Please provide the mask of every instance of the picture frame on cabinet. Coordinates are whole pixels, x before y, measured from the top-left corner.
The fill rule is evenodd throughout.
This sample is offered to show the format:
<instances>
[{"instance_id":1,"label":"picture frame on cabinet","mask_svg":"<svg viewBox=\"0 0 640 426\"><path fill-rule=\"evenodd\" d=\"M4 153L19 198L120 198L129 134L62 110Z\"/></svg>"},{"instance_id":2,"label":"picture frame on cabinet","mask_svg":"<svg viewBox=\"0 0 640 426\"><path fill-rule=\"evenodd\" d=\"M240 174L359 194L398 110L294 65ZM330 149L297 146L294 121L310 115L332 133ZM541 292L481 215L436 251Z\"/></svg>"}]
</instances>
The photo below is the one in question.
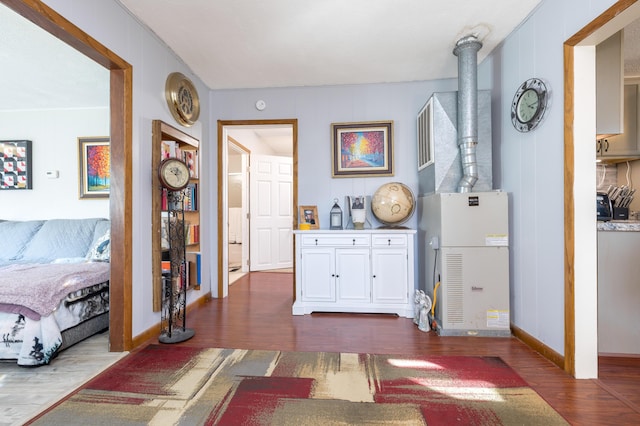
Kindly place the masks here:
<instances>
[{"instance_id":1,"label":"picture frame on cabinet","mask_svg":"<svg viewBox=\"0 0 640 426\"><path fill-rule=\"evenodd\" d=\"M304 223L309 224L311 229L319 229L320 224L319 223L318 213L317 206L313 205L307 205L305 206L300 206L299 211L300 223Z\"/></svg>"},{"instance_id":2,"label":"picture frame on cabinet","mask_svg":"<svg viewBox=\"0 0 640 426\"><path fill-rule=\"evenodd\" d=\"M393 121L377 121L373 122L332 123L332 177L356 177L379 176L394 176L393 161Z\"/></svg>"},{"instance_id":3,"label":"picture frame on cabinet","mask_svg":"<svg viewBox=\"0 0 640 426\"><path fill-rule=\"evenodd\" d=\"M109 137L78 137L79 186L79 198L84 199L108 198L110 190L110 141Z\"/></svg>"}]
</instances>

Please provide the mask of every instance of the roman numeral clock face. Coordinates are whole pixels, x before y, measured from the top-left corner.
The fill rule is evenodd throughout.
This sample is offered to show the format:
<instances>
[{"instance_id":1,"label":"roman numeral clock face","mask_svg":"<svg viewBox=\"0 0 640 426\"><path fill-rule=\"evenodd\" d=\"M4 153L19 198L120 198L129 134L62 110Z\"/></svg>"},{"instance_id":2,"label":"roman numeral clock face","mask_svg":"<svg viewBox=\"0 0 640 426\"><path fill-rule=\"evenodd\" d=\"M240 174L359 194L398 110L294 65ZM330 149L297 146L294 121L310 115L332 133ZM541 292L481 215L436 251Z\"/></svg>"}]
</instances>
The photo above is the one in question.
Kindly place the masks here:
<instances>
[{"instance_id":1,"label":"roman numeral clock face","mask_svg":"<svg viewBox=\"0 0 640 426\"><path fill-rule=\"evenodd\" d=\"M538 126L543 118L547 108L548 91L545 84L541 79L533 78L524 82L517 90L514 96L511 107L511 117L512 123L516 129L521 132L529 132Z\"/></svg>"}]
</instances>

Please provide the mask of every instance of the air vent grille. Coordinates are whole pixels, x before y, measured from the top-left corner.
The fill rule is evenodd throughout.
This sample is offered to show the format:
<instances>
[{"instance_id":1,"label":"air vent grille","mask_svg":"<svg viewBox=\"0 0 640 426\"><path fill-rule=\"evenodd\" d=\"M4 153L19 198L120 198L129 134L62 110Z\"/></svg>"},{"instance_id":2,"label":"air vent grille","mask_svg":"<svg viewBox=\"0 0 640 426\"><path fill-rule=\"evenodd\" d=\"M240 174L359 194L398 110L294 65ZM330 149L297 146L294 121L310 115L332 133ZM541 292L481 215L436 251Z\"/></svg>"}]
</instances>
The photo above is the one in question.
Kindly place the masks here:
<instances>
[{"instance_id":1,"label":"air vent grille","mask_svg":"<svg viewBox=\"0 0 640 426\"><path fill-rule=\"evenodd\" d=\"M445 256L447 278L446 283L446 306L445 321L450 325L461 324L464 322L463 289L463 256L459 253L450 253Z\"/></svg>"},{"instance_id":2,"label":"air vent grille","mask_svg":"<svg viewBox=\"0 0 640 426\"><path fill-rule=\"evenodd\" d=\"M418 170L421 170L433 163L433 141L432 118L432 109L433 97L426 104L417 116L417 138Z\"/></svg>"}]
</instances>

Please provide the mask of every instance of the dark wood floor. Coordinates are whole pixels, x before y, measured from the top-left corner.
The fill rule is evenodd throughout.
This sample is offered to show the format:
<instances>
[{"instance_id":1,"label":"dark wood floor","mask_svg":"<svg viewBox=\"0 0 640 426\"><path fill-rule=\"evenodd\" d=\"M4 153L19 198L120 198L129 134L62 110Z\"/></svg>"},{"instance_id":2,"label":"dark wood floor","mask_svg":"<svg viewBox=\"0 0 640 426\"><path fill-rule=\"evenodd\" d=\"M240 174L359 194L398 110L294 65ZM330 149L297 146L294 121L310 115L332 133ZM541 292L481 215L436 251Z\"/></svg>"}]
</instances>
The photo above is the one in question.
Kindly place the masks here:
<instances>
[{"instance_id":1,"label":"dark wood floor","mask_svg":"<svg viewBox=\"0 0 640 426\"><path fill-rule=\"evenodd\" d=\"M321 351L412 354L498 356L513 368L551 405L573 425L640 425L640 360L636 358L600 358L600 380L575 380L515 338L459 337L441 337L432 332L420 332L410 319L386 315L340 314L316 314L292 317L293 275L285 273L257 272L243 276L230 287L229 298L215 299L188 314L187 327L196 329L196 336L180 345L250 349L267 349L289 351Z\"/></svg>"}]
</instances>

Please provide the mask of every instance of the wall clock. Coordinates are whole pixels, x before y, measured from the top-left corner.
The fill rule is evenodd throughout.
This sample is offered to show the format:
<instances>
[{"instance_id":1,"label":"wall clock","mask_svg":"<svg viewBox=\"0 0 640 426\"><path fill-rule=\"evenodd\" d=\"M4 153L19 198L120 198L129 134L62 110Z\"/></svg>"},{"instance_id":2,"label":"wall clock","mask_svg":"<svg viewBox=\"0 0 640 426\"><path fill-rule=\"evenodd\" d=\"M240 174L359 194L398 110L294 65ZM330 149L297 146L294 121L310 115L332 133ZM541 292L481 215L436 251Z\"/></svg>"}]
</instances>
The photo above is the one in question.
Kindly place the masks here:
<instances>
[{"instance_id":1,"label":"wall clock","mask_svg":"<svg viewBox=\"0 0 640 426\"><path fill-rule=\"evenodd\" d=\"M200 112L199 96L195 87L191 81L185 76L177 71L168 76L165 86L165 96L170 111L174 118L181 124L185 126L191 126L198 120Z\"/></svg>"},{"instance_id":2,"label":"wall clock","mask_svg":"<svg viewBox=\"0 0 640 426\"><path fill-rule=\"evenodd\" d=\"M190 177L189 169L186 163L177 158L168 158L161 162L158 169L158 173L162 186L171 191L179 191L183 189L188 185Z\"/></svg>"},{"instance_id":3,"label":"wall clock","mask_svg":"<svg viewBox=\"0 0 640 426\"><path fill-rule=\"evenodd\" d=\"M512 123L516 129L521 132L528 132L536 128L543 118L547 108L548 91L544 82L537 78L532 78L527 80L519 86L514 96L511 107L511 117Z\"/></svg>"}]
</instances>

